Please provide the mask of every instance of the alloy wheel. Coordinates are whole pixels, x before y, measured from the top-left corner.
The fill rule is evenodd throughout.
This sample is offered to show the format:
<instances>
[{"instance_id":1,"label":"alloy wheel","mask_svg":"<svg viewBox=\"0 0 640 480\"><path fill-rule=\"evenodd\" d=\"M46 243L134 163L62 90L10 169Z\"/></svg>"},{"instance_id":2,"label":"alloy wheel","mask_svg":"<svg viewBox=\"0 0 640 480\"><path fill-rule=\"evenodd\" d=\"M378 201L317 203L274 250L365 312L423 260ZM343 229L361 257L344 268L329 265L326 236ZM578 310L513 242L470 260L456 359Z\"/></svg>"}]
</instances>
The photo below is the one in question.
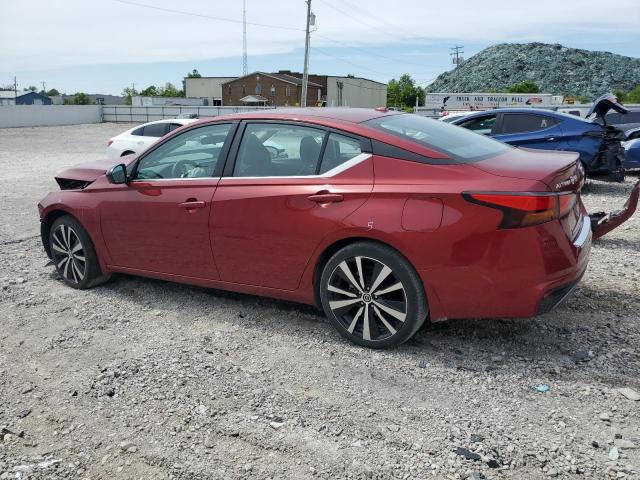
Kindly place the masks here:
<instances>
[{"instance_id":1,"label":"alloy wheel","mask_svg":"<svg viewBox=\"0 0 640 480\"><path fill-rule=\"evenodd\" d=\"M68 281L78 284L84 279L87 267L87 262L84 247L77 233L69 226L61 223L53 232L51 249L53 260L59 273Z\"/></svg>"},{"instance_id":2,"label":"alloy wheel","mask_svg":"<svg viewBox=\"0 0 640 480\"><path fill-rule=\"evenodd\" d=\"M357 336L367 341L380 341L395 335L404 323L407 316L407 297L403 283L390 267L378 260L364 256L356 256L345 259L337 265L331 274L327 285L329 306L339 323L349 334Z\"/></svg>"}]
</instances>

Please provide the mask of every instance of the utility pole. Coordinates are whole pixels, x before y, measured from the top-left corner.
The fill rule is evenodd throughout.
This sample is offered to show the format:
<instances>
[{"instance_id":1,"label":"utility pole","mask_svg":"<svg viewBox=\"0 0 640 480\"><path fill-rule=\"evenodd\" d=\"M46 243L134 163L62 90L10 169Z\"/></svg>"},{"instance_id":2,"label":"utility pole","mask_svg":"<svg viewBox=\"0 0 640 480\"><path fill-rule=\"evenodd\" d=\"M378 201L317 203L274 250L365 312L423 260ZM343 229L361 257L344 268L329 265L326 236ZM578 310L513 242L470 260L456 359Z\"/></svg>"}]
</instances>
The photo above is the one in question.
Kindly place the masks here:
<instances>
[{"instance_id":1,"label":"utility pole","mask_svg":"<svg viewBox=\"0 0 640 480\"><path fill-rule=\"evenodd\" d=\"M14 77L14 99L17 99L17 80L15 76Z\"/></svg>"},{"instance_id":2,"label":"utility pole","mask_svg":"<svg viewBox=\"0 0 640 480\"><path fill-rule=\"evenodd\" d=\"M246 0L243 0L243 76L248 75L248 70L247 49L247 41L246 18Z\"/></svg>"},{"instance_id":3,"label":"utility pole","mask_svg":"<svg viewBox=\"0 0 640 480\"><path fill-rule=\"evenodd\" d=\"M46 85L45 81L43 81L41 82L43 89L43 91L46 95Z\"/></svg>"},{"instance_id":4,"label":"utility pole","mask_svg":"<svg viewBox=\"0 0 640 480\"><path fill-rule=\"evenodd\" d=\"M305 46L304 65L302 85L301 107L306 107L307 102L308 80L309 51L310 37L311 8L311 0L306 0L307 6L306 31Z\"/></svg>"},{"instance_id":5,"label":"utility pole","mask_svg":"<svg viewBox=\"0 0 640 480\"><path fill-rule=\"evenodd\" d=\"M452 65L453 63L456 67L458 66L462 63L464 51L463 50L464 46L459 46L457 45L451 48Z\"/></svg>"}]
</instances>

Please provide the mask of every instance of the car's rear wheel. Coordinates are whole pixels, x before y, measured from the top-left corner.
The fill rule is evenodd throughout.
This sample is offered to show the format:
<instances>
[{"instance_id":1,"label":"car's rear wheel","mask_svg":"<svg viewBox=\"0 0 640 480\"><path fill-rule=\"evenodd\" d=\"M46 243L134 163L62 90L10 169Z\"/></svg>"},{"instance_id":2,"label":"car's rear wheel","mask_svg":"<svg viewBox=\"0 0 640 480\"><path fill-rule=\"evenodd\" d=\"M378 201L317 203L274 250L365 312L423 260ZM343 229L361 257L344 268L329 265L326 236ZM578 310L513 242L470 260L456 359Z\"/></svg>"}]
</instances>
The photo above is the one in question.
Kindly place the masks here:
<instances>
[{"instance_id":1,"label":"car's rear wheel","mask_svg":"<svg viewBox=\"0 0 640 480\"><path fill-rule=\"evenodd\" d=\"M74 288L81 289L91 288L105 281L109 278L103 275L100 268L94 246L87 232L73 217L65 215L55 220L49 233L49 243L52 260L59 275L66 284Z\"/></svg>"},{"instance_id":2,"label":"car's rear wheel","mask_svg":"<svg viewBox=\"0 0 640 480\"><path fill-rule=\"evenodd\" d=\"M427 302L422 283L416 271L408 261L394 250L386 246L372 242L357 242L340 250L331 257L324 267L319 286L321 303L325 312L340 334L357 344L368 347L381 348L399 345L413 336L423 324L428 312Z\"/></svg>"}]
</instances>

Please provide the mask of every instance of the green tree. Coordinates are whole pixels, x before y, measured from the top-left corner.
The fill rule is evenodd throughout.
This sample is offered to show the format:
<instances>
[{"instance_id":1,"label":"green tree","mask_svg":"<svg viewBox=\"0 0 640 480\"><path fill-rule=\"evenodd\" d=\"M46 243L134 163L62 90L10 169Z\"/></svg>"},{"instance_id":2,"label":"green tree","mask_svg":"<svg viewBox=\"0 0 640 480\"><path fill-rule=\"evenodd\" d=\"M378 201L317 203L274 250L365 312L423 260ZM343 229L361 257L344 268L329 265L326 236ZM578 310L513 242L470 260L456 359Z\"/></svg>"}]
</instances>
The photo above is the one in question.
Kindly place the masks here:
<instances>
[{"instance_id":1,"label":"green tree","mask_svg":"<svg viewBox=\"0 0 640 480\"><path fill-rule=\"evenodd\" d=\"M153 85L151 85L141 91L140 90L140 95L143 96L158 96L159 94L157 87Z\"/></svg>"},{"instance_id":2,"label":"green tree","mask_svg":"<svg viewBox=\"0 0 640 480\"><path fill-rule=\"evenodd\" d=\"M640 85L637 85L634 89L627 93L625 97L625 101L626 103L635 104L640 104Z\"/></svg>"},{"instance_id":3,"label":"green tree","mask_svg":"<svg viewBox=\"0 0 640 480\"><path fill-rule=\"evenodd\" d=\"M626 99L626 95L627 95L624 91L620 90L616 90L615 92L614 90L614 95L617 97L620 102L624 102Z\"/></svg>"},{"instance_id":4,"label":"green tree","mask_svg":"<svg viewBox=\"0 0 640 480\"><path fill-rule=\"evenodd\" d=\"M23 91L27 92L30 91L35 92L37 91L37 87L33 86L29 86L29 87L23 89Z\"/></svg>"},{"instance_id":5,"label":"green tree","mask_svg":"<svg viewBox=\"0 0 640 480\"><path fill-rule=\"evenodd\" d=\"M397 80L393 79L389 81L387 91L387 106L396 107L406 109L412 109L416 104L416 98L420 104L424 104L425 90L416 84L414 79L408 74L404 74Z\"/></svg>"},{"instance_id":6,"label":"green tree","mask_svg":"<svg viewBox=\"0 0 640 480\"><path fill-rule=\"evenodd\" d=\"M192 72L188 73L187 76L189 78L200 78L202 77L200 73L199 73L197 69L193 69Z\"/></svg>"},{"instance_id":7,"label":"green tree","mask_svg":"<svg viewBox=\"0 0 640 480\"><path fill-rule=\"evenodd\" d=\"M171 83L167 82L163 88L159 89L159 93L161 96L168 97L180 97L184 96L184 91L180 90Z\"/></svg>"},{"instance_id":8,"label":"green tree","mask_svg":"<svg viewBox=\"0 0 640 480\"><path fill-rule=\"evenodd\" d=\"M533 81L526 80L518 84L515 84L507 88L507 93L539 93L540 91L539 87Z\"/></svg>"},{"instance_id":9,"label":"green tree","mask_svg":"<svg viewBox=\"0 0 640 480\"><path fill-rule=\"evenodd\" d=\"M124 98L125 104L128 105L132 105L132 97L138 95L138 91L131 87L127 87L125 88L124 88L121 94Z\"/></svg>"},{"instance_id":10,"label":"green tree","mask_svg":"<svg viewBox=\"0 0 640 480\"><path fill-rule=\"evenodd\" d=\"M78 105L87 105L92 104L92 102L90 98L83 92L78 92L74 94L73 104Z\"/></svg>"}]
</instances>

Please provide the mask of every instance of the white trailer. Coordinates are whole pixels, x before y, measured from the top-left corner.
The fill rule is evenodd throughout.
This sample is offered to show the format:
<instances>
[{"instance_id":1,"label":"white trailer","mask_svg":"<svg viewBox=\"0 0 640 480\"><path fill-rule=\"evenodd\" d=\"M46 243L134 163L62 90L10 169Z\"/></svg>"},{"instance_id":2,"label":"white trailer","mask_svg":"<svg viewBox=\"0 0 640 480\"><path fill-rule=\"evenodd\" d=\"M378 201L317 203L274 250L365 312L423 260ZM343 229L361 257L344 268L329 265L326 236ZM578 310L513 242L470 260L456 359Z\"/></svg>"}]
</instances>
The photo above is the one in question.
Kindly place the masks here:
<instances>
[{"instance_id":1,"label":"white trailer","mask_svg":"<svg viewBox=\"0 0 640 480\"><path fill-rule=\"evenodd\" d=\"M513 107L548 107L562 104L563 97L550 94L522 94L500 93L426 93L424 109L439 111L460 111L483 110L498 108Z\"/></svg>"}]
</instances>

